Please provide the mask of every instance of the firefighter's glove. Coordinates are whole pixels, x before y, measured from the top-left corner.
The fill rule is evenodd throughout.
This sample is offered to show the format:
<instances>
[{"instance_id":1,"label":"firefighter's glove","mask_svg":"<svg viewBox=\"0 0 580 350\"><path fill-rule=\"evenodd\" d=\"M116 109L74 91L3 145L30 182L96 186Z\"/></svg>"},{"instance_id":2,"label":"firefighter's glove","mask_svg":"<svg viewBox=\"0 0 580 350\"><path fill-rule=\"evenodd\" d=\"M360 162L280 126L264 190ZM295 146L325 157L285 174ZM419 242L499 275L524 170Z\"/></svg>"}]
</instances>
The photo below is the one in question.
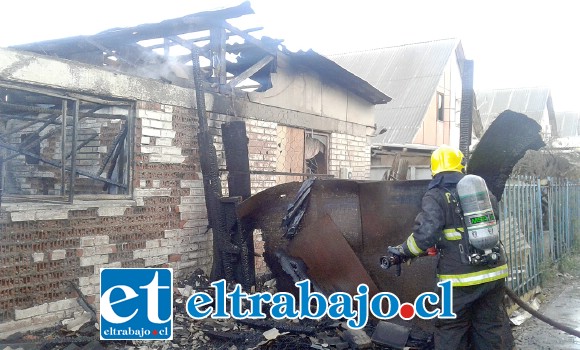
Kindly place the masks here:
<instances>
[{"instance_id":1,"label":"firefighter's glove","mask_svg":"<svg viewBox=\"0 0 580 350\"><path fill-rule=\"evenodd\" d=\"M394 265L398 265L398 271L400 268L400 264L405 263L409 258L404 252L404 251L401 245L395 247L391 246L388 247L388 252L386 256L381 257L380 263L382 268L387 269Z\"/></svg>"},{"instance_id":2,"label":"firefighter's glove","mask_svg":"<svg viewBox=\"0 0 580 350\"><path fill-rule=\"evenodd\" d=\"M388 248L388 252L393 258L397 260L397 264L401 264L406 262L409 258L405 253L403 247L399 245L394 247L393 246L389 246Z\"/></svg>"}]
</instances>

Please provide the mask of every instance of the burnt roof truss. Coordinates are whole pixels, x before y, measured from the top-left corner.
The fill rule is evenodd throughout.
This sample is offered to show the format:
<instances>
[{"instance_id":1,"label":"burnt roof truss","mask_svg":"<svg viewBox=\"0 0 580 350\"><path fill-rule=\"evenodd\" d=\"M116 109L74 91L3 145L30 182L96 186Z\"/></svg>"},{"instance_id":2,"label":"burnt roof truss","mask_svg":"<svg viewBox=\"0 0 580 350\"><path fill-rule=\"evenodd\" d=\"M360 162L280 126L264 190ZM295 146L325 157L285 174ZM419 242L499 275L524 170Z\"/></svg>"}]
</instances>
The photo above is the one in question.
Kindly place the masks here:
<instances>
[{"instance_id":1,"label":"burnt roof truss","mask_svg":"<svg viewBox=\"0 0 580 350\"><path fill-rule=\"evenodd\" d=\"M237 6L220 10L197 13L152 24L144 24L133 27L111 29L91 36L79 36L15 46L16 49L73 60L148 78L152 78L188 88L193 86L191 50L195 44L203 58L201 64L205 88L209 91L224 93L230 93L236 90L250 90L263 91L271 88L270 73L275 72L275 60L281 40L276 40L265 37L258 39L249 34L262 29L261 27L241 30L226 21L253 13L248 1Z\"/></svg>"}]
</instances>

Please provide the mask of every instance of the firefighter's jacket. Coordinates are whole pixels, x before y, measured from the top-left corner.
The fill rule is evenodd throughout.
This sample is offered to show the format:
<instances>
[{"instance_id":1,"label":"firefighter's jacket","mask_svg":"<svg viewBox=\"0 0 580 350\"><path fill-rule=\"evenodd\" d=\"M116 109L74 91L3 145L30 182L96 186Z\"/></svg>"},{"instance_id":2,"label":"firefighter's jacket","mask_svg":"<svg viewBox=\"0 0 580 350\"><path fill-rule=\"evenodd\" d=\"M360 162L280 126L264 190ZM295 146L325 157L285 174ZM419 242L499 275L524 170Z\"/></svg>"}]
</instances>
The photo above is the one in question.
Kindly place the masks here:
<instances>
[{"instance_id":1,"label":"firefighter's jacket","mask_svg":"<svg viewBox=\"0 0 580 350\"><path fill-rule=\"evenodd\" d=\"M413 257L424 255L426 250L431 247L436 246L439 260L437 270L439 280L451 280L454 287L477 285L483 283L505 278L508 274L508 268L503 250L500 253L502 258L493 265L470 265L461 257L460 248L466 249L467 238L461 239L464 228L456 202L458 198L456 186L459 181L464 175L458 172L444 172L436 175L428 186L428 190L422 199L422 210L416 217L412 233L402 245L406 256ZM490 193L492 203L497 219L497 199Z\"/></svg>"}]
</instances>

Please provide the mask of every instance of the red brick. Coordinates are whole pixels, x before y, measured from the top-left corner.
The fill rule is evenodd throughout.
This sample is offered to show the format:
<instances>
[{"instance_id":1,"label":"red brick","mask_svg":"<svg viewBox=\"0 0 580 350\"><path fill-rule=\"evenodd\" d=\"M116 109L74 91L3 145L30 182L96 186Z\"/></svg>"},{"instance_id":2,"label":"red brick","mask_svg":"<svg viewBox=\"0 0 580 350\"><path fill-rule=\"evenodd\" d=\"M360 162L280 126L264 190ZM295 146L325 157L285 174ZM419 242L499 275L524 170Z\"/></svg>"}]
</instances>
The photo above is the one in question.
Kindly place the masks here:
<instances>
[{"instance_id":1,"label":"red brick","mask_svg":"<svg viewBox=\"0 0 580 350\"><path fill-rule=\"evenodd\" d=\"M181 261L182 254L170 254L168 258L168 261L171 262L177 262Z\"/></svg>"}]
</instances>

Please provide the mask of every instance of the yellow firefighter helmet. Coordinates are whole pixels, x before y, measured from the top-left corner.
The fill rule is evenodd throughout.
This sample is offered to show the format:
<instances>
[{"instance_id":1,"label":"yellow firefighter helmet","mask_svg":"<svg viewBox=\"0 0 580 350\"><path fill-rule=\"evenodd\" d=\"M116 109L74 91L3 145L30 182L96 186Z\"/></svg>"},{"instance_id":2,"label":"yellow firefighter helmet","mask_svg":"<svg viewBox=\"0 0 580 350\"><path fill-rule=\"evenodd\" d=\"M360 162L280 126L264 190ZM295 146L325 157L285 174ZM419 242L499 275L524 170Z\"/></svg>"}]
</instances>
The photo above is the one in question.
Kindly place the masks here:
<instances>
[{"instance_id":1,"label":"yellow firefighter helmet","mask_svg":"<svg viewBox=\"0 0 580 350\"><path fill-rule=\"evenodd\" d=\"M462 163L464 156L462 152L458 149L447 145L442 145L432 153L431 160L431 167L432 175L434 176L439 173L449 171L462 172L464 166Z\"/></svg>"}]
</instances>

